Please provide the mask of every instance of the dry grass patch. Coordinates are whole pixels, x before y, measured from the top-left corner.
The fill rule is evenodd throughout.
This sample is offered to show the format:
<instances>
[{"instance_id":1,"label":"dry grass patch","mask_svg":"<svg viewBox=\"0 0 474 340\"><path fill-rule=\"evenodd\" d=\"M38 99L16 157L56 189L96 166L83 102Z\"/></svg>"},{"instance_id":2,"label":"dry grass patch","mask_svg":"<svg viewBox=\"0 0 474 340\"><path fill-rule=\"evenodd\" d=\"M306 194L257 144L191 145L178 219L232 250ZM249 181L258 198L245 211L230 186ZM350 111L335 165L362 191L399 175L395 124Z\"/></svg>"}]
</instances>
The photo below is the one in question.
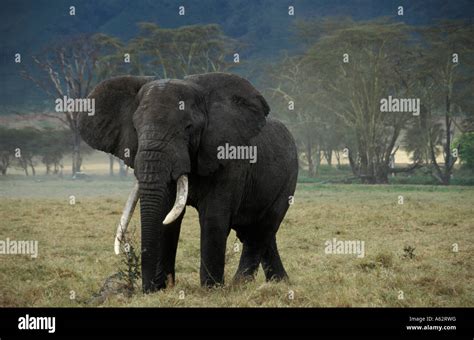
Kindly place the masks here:
<instances>
[{"instance_id":1,"label":"dry grass patch","mask_svg":"<svg viewBox=\"0 0 474 340\"><path fill-rule=\"evenodd\" d=\"M177 254L177 281L174 287L158 293L145 296L139 291L129 297L123 295L111 296L103 302L102 306L155 306L207 306L211 307L256 306L274 307L357 306L474 306L473 261L474 189L454 187L450 188L405 186L322 185L305 184L298 186L295 203L291 207L278 235L281 256L291 279L289 283L266 283L261 269L255 282L226 286L210 290L199 287L199 229L196 211L189 207L184 220ZM39 258L33 259L26 255L0 255L0 306L87 306L93 294L99 291L106 278L118 271L119 259L113 253L114 232L131 183L118 183L119 188L109 188L114 183L97 181L85 185L85 190L77 182L66 188L54 182L49 190L47 184L42 187L43 199L37 193L32 197L24 196L29 183L22 183L19 197L15 198L15 190L1 182L0 215L0 239L39 240ZM335 238L342 240L361 240L365 242L365 257L326 254L324 242ZM226 282L230 282L239 261L240 251L234 249L236 238L233 231L228 240ZM69 205L67 192L77 192L77 205ZM137 227L136 237L139 241L139 213L133 217L132 226ZM92 187L104 197L85 192ZM398 204L398 195L404 196L404 205ZM459 252L453 252L453 244L458 244ZM29 190L34 190L38 183L32 183Z\"/></svg>"}]
</instances>

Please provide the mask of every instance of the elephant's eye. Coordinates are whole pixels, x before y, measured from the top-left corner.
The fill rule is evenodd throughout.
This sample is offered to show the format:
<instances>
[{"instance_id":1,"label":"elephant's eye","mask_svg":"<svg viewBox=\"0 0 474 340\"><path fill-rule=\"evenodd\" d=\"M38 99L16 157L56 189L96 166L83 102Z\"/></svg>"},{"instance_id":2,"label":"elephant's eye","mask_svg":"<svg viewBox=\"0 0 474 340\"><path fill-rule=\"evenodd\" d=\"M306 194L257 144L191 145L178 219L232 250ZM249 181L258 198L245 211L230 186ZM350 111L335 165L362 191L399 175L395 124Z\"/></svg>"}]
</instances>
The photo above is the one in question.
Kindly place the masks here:
<instances>
[{"instance_id":1,"label":"elephant's eye","mask_svg":"<svg viewBox=\"0 0 474 340\"><path fill-rule=\"evenodd\" d=\"M246 104L246 100L242 97L235 95L232 97L232 101L236 104L238 105L242 105Z\"/></svg>"}]
</instances>

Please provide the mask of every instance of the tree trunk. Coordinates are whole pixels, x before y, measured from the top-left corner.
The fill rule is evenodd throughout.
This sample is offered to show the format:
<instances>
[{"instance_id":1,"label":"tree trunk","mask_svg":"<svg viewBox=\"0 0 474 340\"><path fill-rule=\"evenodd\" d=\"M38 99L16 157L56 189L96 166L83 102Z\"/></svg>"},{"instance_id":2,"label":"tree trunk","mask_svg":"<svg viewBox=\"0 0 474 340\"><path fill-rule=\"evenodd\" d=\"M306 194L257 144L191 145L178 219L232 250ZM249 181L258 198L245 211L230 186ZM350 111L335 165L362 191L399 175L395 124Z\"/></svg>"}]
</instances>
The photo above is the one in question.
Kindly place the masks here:
<instances>
[{"instance_id":1,"label":"tree trunk","mask_svg":"<svg viewBox=\"0 0 474 340\"><path fill-rule=\"evenodd\" d=\"M338 150L335 150L334 153L336 160L337 164L337 168L340 169L341 165L340 160L340 154Z\"/></svg>"},{"instance_id":2,"label":"tree trunk","mask_svg":"<svg viewBox=\"0 0 474 340\"><path fill-rule=\"evenodd\" d=\"M20 162L20 163L23 168L25 172L25 175L28 176L29 176L28 169L28 167L25 160L21 159Z\"/></svg>"},{"instance_id":3,"label":"tree trunk","mask_svg":"<svg viewBox=\"0 0 474 340\"><path fill-rule=\"evenodd\" d=\"M324 152L324 156L326 160L328 165L331 166L332 166L332 150L325 150Z\"/></svg>"},{"instance_id":4,"label":"tree trunk","mask_svg":"<svg viewBox=\"0 0 474 340\"><path fill-rule=\"evenodd\" d=\"M388 179L389 169L390 169L387 163L383 162L379 162L376 166L375 184L388 184Z\"/></svg>"},{"instance_id":5,"label":"tree trunk","mask_svg":"<svg viewBox=\"0 0 474 340\"><path fill-rule=\"evenodd\" d=\"M348 151L348 158L351 169L354 176L360 176L360 166L358 162L354 159L354 156L352 150L346 147L346 148Z\"/></svg>"},{"instance_id":6,"label":"tree trunk","mask_svg":"<svg viewBox=\"0 0 474 340\"><path fill-rule=\"evenodd\" d=\"M109 176L114 176L114 156L111 154L109 154Z\"/></svg>"},{"instance_id":7,"label":"tree trunk","mask_svg":"<svg viewBox=\"0 0 474 340\"><path fill-rule=\"evenodd\" d=\"M81 143L81 139L79 131L76 126L73 130L73 144L72 165L72 175L74 176L76 173L81 171L82 159L80 149Z\"/></svg>"},{"instance_id":8,"label":"tree trunk","mask_svg":"<svg viewBox=\"0 0 474 340\"><path fill-rule=\"evenodd\" d=\"M451 150L451 130L450 107L450 96L446 94L446 110L445 114L446 134L445 155L445 159L443 179L443 185L450 185L451 169L452 169L451 164L452 159Z\"/></svg>"},{"instance_id":9,"label":"tree trunk","mask_svg":"<svg viewBox=\"0 0 474 340\"><path fill-rule=\"evenodd\" d=\"M3 157L2 155L2 159L0 167L0 172L3 174L1 175L6 175L7 170L9 166L9 159L8 155L4 155Z\"/></svg>"},{"instance_id":10,"label":"tree trunk","mask_svg":"<svg viewBox=\"0 0 474 340\"><path fill-rule=\"evenodd\" d=\"M119 159L119 176L121 177L125 177L126 175L126 168L125 164L123 160Z\"/></svg>"},{"instance_id":11,"label":"tree trunk","mask_svg":"<svg viewBox=\"0 0 474 340\"><path fill-rule=\"evenodd\" d=\"M315 176L314 165L312 157L312 148L310 142L308 142L306 146L306 152L305 152L308 163L308 176L312 178Z\"/></svg>"},{"instance_id":12,"label":"tree trunk","mask_svg":"<svg viewBox=\"0 0 474 340\"><path fill-rule=\"evenodd\" d=\"M319 173L319 169L321 164L322 156L322 151L320 146L318 144L317 148L316 161L316 163L314 171L315 176L317 176Z\"/></svg>"},{"instance_id":13,"label":"tree trunk","mask_svg":"<svg viewBox=\"0 0 474 340\"><path fill-rule=\"evenodd\" d=\"M35 176L36 174L35 168L34 167L33 162L31 159L29 162L29 166L30 166L32 171L32 175Z\"/></svg>"}]
</instances>

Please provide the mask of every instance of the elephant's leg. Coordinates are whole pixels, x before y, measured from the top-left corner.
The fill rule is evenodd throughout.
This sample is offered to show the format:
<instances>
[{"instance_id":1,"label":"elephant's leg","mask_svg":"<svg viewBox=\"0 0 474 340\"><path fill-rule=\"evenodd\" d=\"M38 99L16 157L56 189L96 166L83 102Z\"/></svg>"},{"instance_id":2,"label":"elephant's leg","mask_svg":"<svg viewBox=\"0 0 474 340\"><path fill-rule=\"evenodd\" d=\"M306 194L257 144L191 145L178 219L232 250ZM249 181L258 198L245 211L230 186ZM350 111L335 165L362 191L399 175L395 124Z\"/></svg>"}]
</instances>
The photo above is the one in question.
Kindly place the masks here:
<instances>
[{"instance_id":1,"label":"elephant's leg","mask_svg":"<svg viewBox=\"0 0 474 340\"><path fill-rule=\"evenodd\" d=\"M211 287L217 285L222 285L224 282L224 270L225 262L226 242L230 229L228 226L229 220L220 216L216 217L200 217L201 231L201 258L200 277L201 285L204 286Z\"/></svg>"},{"instance_id":2,"label":"elephant's leg","mask_svg":"<svg viewBox=\"0 0 474 340\"><path fill-rule=\"evenodd\" d=\"M243 246L243 250L241 256L238 268L234 276L234 282L248 281L254 279L257 272L260 264L262 253L262 246L257 244L254 242L244 242Z\"/></svg>"},{"instance_id":3,"label":"elephant's leg","mask_svg":"<svg viewBox=\"0 0 474 340\"><path fill-rule=\"evenodd\" d=\"M275 280L280 281L284 279L288 280L288 276L285 270L278 252L276 241L276 237L277 236L273 235L270 240L266 248L263 253L261 262L265 275L267 281Z\"/></svg>"}]
</instances>

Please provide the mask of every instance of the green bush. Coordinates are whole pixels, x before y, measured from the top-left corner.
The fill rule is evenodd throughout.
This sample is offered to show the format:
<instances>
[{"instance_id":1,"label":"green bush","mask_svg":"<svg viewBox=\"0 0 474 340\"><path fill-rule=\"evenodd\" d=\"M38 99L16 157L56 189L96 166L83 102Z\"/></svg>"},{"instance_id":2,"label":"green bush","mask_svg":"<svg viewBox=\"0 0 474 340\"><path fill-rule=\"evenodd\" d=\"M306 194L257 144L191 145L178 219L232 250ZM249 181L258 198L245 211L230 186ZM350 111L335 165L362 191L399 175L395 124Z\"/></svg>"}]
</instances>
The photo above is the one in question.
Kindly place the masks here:
<instances>
[{"instance_id":1,"label":"green bush","mask_svg":"<svg viewBox=\"0 0 474 340\"><path fill-rule=\"evenodd\" d=\"M455 140L454 144L459 147L458 151L463 167L467 168L472 171L474 171L474 132L468 132L463 134Z\"/></svg>"}]
</instances>

